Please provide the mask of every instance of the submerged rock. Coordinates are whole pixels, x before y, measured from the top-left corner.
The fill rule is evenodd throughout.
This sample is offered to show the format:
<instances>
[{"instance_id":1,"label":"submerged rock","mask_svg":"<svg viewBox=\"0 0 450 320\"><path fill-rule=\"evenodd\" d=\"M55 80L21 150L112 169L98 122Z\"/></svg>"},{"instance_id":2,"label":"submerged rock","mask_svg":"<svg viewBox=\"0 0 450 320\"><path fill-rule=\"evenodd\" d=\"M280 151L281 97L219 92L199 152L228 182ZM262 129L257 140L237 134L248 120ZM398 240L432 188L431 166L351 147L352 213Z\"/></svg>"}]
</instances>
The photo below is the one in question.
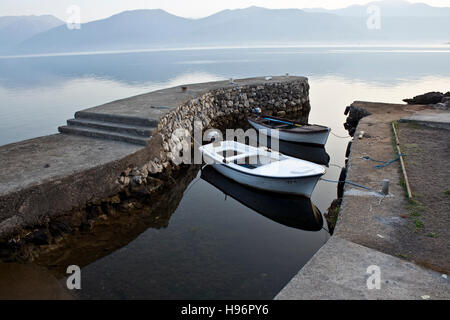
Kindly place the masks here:
<instances>
[{"instance_id":1,"label":"submerged rock","mask_svg":"<svg viewBox=\"0 0 450 320\"><path fill-rule=\"evenodd\" d=\"M49 230L50 234L54 237L57 237L62 235L70 231L71 229L69 226L62 222L54 221L49 226Z\"/></svg>"},{"instance_id":2,"label":"submerged rock","mask_svg":"<svg viewBox=\"0 0 450 320\"><path fill-rule=\"evenodd\" d=\"M332 235L334 232L339 215L342 202L342 198L334 199L324 216L326 220L329 232Z\"/></svg>"},{"instance_id":3,"label":"submerged rock","mask_svg":"<svg viewBox=\"0 0 450 320\"><path fill-rule=\"evenodd\" d=\"M25 241L28 242L32 243L36 245L45 245L49 244L49 240L48 236L45 231L46 230L37 230L25 237Z\"/></svg>"}]
</instances>

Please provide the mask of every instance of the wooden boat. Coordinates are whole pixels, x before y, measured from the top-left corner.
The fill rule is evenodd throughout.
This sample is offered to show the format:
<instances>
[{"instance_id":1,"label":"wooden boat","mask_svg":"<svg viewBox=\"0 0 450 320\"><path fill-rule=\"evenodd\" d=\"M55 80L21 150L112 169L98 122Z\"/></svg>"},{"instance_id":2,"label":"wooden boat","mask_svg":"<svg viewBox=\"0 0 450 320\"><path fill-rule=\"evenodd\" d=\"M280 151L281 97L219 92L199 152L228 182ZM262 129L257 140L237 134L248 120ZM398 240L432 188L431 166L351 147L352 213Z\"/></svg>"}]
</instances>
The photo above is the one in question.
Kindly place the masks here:
<instances>
[{"instance_id":1,"label":"wooden boat","mask_svg":"<svg viewBox=\"0 0 450 320\"><path fill-rule=\"evenodd\" d=\"M301 143L313 144L323 146L325 145L331 129L325 126L310 124L303 124L299 122L277 117L259 114L256 114L249 116L248 121L255 129L260 130L266 129L268 137L274 135L273 131L277 129L279 139L282 140Z\"/></svg>"},{"instance_id":2,"label":"wooden boat","mask_svg":"<svg viewBox=\"0 0 450 320\"><path fill-rule=\"evenodd\" d=\"M201 178L209 183L227 195L249 208L271 220L286 226L293 228L310 231L318 231L322 229L323 225L323 216L317 207L313 204L309 198L301 197L295 195L269 192L248 187L238 183L224 176L210 166L206 166L201 173Z\"/></svg>"},{"instance_id":3,"label":"wooden boat","mask_svg":"<svg viewBox=\"0 0 450 320\"><path fill-rule=\"evenodd\" d=\"M227 177L237 182L250 187L268 191L292 194L302 195L309 198L315 187L320 177L325 173L325 169L321 165L287 156L264 147L255 147L232 141L220 141L199 147L199 149L203 154L205 162L212 165L218 171Z\"/></svg>"}]
</instances>

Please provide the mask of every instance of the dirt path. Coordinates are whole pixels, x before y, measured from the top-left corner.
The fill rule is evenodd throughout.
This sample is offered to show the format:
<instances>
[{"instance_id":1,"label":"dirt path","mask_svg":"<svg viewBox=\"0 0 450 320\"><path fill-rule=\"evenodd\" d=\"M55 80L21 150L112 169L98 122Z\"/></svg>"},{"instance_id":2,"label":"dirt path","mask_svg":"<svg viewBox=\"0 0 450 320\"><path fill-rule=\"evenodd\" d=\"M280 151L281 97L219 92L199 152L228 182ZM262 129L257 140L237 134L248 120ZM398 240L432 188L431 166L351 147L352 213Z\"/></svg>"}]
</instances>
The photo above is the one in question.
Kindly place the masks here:
<instances>
[{"instance_id":1,"label":"dirt path","mask_svg":"<svg viewBox=\"0 0 450 320\"><path fill-rule=\"evenodd\" d=\"M399 125L399 135L402 151L406 155L405 162L414 200L409 202L408 209L409 228L416 247L414 254L416 263L441 272L450 272L450 232L448 228L450 224L450 172L449 168L450 162L450 131L442 129L435 129L406 123Z\"/></svg>"}]
</instances>

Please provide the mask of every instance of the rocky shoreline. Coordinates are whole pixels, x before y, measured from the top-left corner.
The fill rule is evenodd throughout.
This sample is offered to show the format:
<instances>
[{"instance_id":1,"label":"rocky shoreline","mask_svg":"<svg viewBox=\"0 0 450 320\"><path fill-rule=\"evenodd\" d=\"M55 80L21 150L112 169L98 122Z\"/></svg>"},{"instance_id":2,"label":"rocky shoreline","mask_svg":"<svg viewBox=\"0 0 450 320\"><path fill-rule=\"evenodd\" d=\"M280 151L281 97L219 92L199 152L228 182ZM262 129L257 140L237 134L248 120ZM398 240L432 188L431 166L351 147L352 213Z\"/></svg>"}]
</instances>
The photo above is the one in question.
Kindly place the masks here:
<instances>
[{"instance_id":1,"label":"rocky shoreline","mask_svg":"<svg viewBox=\"0 0 450 320\"><path fill-rule=\"evenodd\" d=\"M403 99L403 101L410 105L429 105L435 108L440 109L446 110L450 109L450 90L446 93L436 92L429 92L424 94L418 95L412 98L407 99Z\"/></svg>"}]
</instances>

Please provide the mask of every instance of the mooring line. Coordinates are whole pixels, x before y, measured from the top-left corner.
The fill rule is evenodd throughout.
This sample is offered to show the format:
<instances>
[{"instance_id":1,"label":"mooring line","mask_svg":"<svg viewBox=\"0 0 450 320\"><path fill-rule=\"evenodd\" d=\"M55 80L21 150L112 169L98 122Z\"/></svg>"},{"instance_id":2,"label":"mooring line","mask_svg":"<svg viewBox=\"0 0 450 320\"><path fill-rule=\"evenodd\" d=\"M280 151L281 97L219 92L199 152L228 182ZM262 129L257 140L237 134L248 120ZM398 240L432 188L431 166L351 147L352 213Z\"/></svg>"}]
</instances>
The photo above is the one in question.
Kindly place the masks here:
<instances>
[{"instance_id":1,"label":"mooring line","mask_svg":"<svg viewBox=\"0 0 450 320\"><path fill-rule=\"evenodd\" d=\"M335 135L331 129L330 132L333 136L334 136L338 138L346 139L347 138L352 138L350 135L346 136L340 136L336 134Z\"/></svg>"},{"instance_id":2,"label":"mooring line","mask_svg":"<svg viewBox=\"0 0 450 320\"><path fill-rule=\"evenodd\" d=\"M327 182L336 183L340 183L348 184L364 189L374 192L383 196L387 196L380 192L371 188L359 184L346 180L342 181L336 180L327 179L323 178L318 179Z\"/></svg>"},{"instance_id":3,"label":"mooring line","mask_svg":"<svg viewBox=\"0 0 450 320\"><path fill-rule=\"evenodd\" d=\"M200 179L201 181L201 176L199 177L197 177L191 181L190 185L188 187L184 192L185 193L189 191ZM205 168L205 167L209 165L210 164L205 164L198 170L201 171Z\"/></svg>"},{"instance_id":4,"label":"mooring line","mask_svg":"<svg viewBox=\"0 0 450 320\"><path fill-rule=\"evenodd\" d=\"M201 177L197 177L191 182L190 186L183 192L185 193L189 192L190 189L200 180L201 180Z\"/></svg>"},{"instance_id":5,"label":"mooring line","mask_svg":"<svg viewBox=\"0 0 450 320\"><path fill-rule=\"evenodd\" d=\"M368 156L365 156L361 157L361 159L368 160L381 163L383 164L377 165L375 167L376 169L380 169L386 167L395 162L399 160L401 159L399 158L406 156L403 154L398 154L398 157L389 161L382 161L373 159Z\"/></svg>"},{"instance_id":6,"label":"mooring line","mask_svg":"<svg viewBox=\"0 0 450 320\"><path fill-rule=\"evenodd\" d=\"M323 226L322 225L322 230L324 230L328 233L331 234L329 230L328 230Z\"/></svg>"},{"instance_id":7,"label":"mooring line","mask_svg":"<svg viewBox=\"0 0 450 320\"><path fill-rule=\"evenodd\" d=\"M329 166L332 166L337 167L341 169L345 168L344 167L336 164L329 164Z\"/></svg>"}]
</instances>

